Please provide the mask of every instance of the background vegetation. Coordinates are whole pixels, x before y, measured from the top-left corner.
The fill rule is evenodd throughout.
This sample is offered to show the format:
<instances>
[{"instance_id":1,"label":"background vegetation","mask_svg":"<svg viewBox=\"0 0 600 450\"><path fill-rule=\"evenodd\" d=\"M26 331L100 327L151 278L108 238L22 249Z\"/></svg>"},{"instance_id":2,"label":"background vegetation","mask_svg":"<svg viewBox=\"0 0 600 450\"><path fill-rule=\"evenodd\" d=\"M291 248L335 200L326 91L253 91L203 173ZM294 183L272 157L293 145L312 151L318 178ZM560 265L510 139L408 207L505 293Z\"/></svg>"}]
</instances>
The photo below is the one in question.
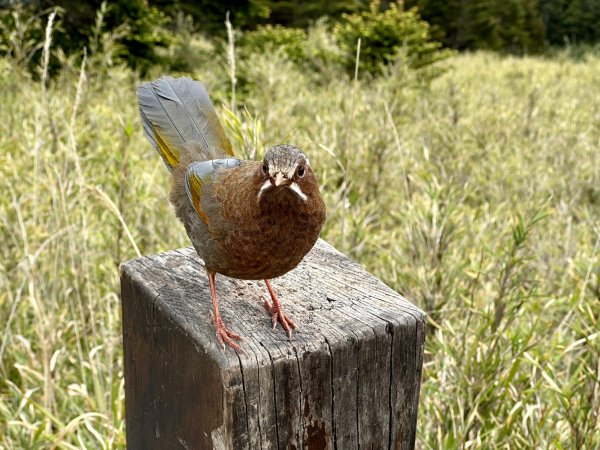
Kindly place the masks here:
<instances>
[{"instance_id":1,"label":"background vegetation","mask_svg":"<svg viewBox=\"0 0 600 450\"><path fill-rule=\"evenodd\" d=\"M119 44L115 56L143 73L157 63L167 68L186 70L164 52L182 38L182 31L199 33L212 40L224 40L227 35L223 22L227 12L236 29L246 32L272 26L304 32L318 20L324 21L336 30L353 29L361 25L361 19L391 10L391 17L401 27L406 27L410 14L400 20L393 12L394 8L407 11L418 7L418 13L432 28L426 32L446 48L461 50L486 49L521 55L543 53L557 46L584 44L593 45L600 41L600 3L596 0L480 0L474 1L452 0L314 0L306 1L258 0L225 0L216 2L212 0L94 0L83 2L76 0L0 0L0 47L10 48L10 31L15 25L11 10L20 9L30 16L57 9L55 45L68 54L98 45L100 35L110 33ZM399 35L381 20L376 34L371 36L378 43L375 47L388 48ZM31 26L26 28L29 38L38 43L43 42L43 30L39 27ZM40 52L34 55L34 62L39 63ZM280 34L273 36L276 42L281 38ZM353 49L356 41L348 43Z\"/></svg>"},{"instance_id":2,"label":"background vegetation","mask_svg":"<svg viewBox=\"0 0 600 450\"><path fill-rule=\"evenodd\" d=\"M126 259L190 244L167 203L168 173L142 135L134 92L139 82L167 72L186 73L207 85L239 155L260 155L272 143L293 142L307 151L316 170L330 215L322 236L428 312L429 321L417 443L419 448L556 448L597 449L600 444L600 108L600 57L592 51L555 50L552 55L519 57L483 52L456 55L441 49L432 38L434 31L411 10L353 11L335 21L320 19L307 28L293 23L292 29L266 25L236 33L238 45L232 59L222 40L197 34L193 19L164 13L157 6L144 20L164 16L177 23L177 32L162 34L162 24L108 24L111 7L101 6L73 52L61 44L68 25L48 11L7 10L2 16L3 55L0 59L0 272L0 448L124 448L125 440L118 264ZM132 56L128 42L136 42L136 33L164 39L164 45L147 47L157 56ZM353 39L361 38L361 62L355 80ZM349 25L360 21L362 35Z\"/></svg>"}]
</instances>

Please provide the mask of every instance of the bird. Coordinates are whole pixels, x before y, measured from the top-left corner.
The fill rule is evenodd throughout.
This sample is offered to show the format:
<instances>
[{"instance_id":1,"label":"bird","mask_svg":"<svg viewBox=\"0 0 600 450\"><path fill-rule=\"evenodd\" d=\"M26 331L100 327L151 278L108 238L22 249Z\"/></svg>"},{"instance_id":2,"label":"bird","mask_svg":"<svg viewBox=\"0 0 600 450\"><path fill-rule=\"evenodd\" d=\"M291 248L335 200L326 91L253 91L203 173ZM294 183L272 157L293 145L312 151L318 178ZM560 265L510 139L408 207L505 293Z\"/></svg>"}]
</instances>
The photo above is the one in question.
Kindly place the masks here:
<instances>
[{"instance_id":1,"label":"bird","mask_svg":"<svg viewBox=\"0 0 600 450\"><path fill-rule=\"evenodd\" d=\"M289 144L274 145L265 152L262 160L245 160L236 158L232 146L223 129L207 92L201 83L186 77L176 78L164 76L156 80L145 82L138 87L137 94L141 119L145 135L160 155L171 174L171 189L169 198L176 215L183 224L193 246L204 263L208 278L212 302L211 316L217 340L224 349L226 344L236 350L244 352L238 343L243 338L226 327L220 314L216 285L216 274L243 280L264 280L272 302L263 299L263 305L270 315L274 330L279 322L290 340L298 327L284 311L270 281L294 269L316 243L326 219L326 209L316 178L306 154L296 146Z\"/></svg>"}]
</instances>

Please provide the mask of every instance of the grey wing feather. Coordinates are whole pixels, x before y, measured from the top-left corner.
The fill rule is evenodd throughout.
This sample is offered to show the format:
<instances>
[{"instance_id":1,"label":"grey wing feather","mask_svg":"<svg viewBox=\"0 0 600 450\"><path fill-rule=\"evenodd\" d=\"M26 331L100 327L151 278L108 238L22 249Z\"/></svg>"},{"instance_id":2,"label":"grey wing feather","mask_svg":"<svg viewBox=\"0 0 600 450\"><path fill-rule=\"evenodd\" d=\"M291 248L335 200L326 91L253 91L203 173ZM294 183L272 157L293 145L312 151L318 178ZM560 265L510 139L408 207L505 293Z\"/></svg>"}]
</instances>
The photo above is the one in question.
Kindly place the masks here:
<instances>
[{"instance_id":1,"label":"grey wing feather","mask_svg":"<svg viewBox=\"0 0 600 450\"><path fill-rule=\"evenodd\" d=\"M186 172L185 181L185 187L188 197L193 205L194 201L192 195L190 183L190 176L193 174L201 180L203 184L207 184L211 182L214 175L220 170L224 170L238 167L241 163L241 161L235 158L228 158L224 159L219 159L200 162L195 162L189 165Z\"/></svg>"},{"instance_id":2,"label":"grey wing feather","mask_svg":"<svg viewBox=\"0 0 600 450\"><path fill-rule=\"evenodd\" d=\"M233 156L231 145L224 132L208 94L201 84L188 78L179 78L177 79L171 79L171 84L175 94L179 96L183 102L191 117L199 116L201 118L195 122L195 131L200 134L201 142L206 145L207 149L221 149L228 155Z\"/></svg>"},{"instance_id":3,"label":"grey wing feather","mask_svg":"<svg viewBox=\"0 0 600 450\"><path fill-rule=\"evenodd\" d=\"M139 87L137 92L145 134L155 148L162 154L167 166L172 167L164 156L160 140L169 148L178 153L185 150L186 144L199 143L204 149L207 155L212 153L216 150L229 155L233 155L230 142L225 135L208 94L201 84L188 78L179 78L163 77L152 82L146 82Z\"/></svg>"}]
</instances>

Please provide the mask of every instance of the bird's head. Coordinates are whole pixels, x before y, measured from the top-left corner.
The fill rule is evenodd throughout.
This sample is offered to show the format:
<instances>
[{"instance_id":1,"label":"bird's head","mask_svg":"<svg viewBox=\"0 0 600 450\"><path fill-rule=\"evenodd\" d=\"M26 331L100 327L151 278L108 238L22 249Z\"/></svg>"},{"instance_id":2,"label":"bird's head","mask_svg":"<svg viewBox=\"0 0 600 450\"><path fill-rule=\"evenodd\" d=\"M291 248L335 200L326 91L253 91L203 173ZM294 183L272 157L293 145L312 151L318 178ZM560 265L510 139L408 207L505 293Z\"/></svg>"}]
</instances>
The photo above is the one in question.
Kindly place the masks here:
<instances>
[{"instance_id":1,"label":"bird's head","mask_svg":"<svg viewBox=\"0 0 600 450\"><path fill-rule=\"evenodd\" d=\"M306 202L316 186L316 180L310 166L309 161L305 154L299 149L293 145L281 144L273 147L268 150L265 155L260 170L261 186L257 196L259 200L271 192L276 192L285 189L292 191L297 197Z\"/></svg>"}]
</instances>

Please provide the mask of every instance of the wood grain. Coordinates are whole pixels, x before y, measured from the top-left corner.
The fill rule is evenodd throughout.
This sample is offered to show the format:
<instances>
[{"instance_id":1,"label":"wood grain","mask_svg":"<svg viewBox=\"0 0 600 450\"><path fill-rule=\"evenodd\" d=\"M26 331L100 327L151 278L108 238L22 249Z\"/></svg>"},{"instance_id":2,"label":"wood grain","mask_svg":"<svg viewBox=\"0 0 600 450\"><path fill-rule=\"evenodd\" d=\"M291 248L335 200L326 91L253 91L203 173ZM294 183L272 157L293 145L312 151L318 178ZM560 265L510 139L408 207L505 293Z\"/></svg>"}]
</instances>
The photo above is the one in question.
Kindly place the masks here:
<instances>
[{"instance_id":1,"label":"wood grain","mask_svg":"<svg viewBox=\"0 0 600 450\"><path fill-rule=\"evenodd\" d=\"M271 330L270 317L262 307L262 299L268 296L264 283L244 281L217 276L217 289L223 321L235 332L243 336L244 354L218 346L210 317L211 302L207 278L201 262L192 247L133 260L123 264L121 272L125 369L127 443L129 449L413 449L414 445L425 332L424 313L321 239L297 269L272 282L287 313L301 329L289 342L281 327Z\"/></svg>"}]
</instances>

